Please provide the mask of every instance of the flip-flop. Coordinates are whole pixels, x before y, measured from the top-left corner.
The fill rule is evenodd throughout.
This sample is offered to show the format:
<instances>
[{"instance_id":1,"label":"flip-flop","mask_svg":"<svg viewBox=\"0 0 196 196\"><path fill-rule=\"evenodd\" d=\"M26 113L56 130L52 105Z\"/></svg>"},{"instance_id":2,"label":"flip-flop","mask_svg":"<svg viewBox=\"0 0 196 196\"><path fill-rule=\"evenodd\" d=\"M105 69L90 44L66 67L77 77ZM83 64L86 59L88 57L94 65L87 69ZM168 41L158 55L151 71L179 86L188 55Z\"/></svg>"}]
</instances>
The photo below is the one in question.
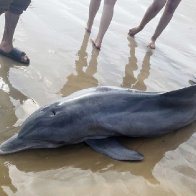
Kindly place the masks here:
<instances>
[{"instance_id":1,"label":"flip-flop","mask_svg":"<svg viewBox=\"0 0 196 196\"><path fill-rule=\"evenodd\" d=\"M0 50L0 55L4 56L16 61L17 62L24 64L29 65L30 61L28 57L27 58L26 62L25 60L24 62L23 57L27 56L26 55L26 53L22 51L18 50L20 49L14 48L8 53L7 53L2 50Z\"/></svg>"}]
</instances>

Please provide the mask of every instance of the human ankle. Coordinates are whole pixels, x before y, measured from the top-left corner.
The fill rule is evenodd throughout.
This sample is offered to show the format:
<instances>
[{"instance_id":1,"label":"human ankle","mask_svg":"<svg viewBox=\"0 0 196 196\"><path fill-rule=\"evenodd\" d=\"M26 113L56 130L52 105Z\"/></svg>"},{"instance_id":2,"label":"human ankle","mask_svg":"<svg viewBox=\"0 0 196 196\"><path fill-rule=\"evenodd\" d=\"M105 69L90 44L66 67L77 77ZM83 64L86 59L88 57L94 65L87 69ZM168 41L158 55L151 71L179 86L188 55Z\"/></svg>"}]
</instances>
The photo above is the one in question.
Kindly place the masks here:
<instances>
[{"instance_id":1,"label":"human ankle","mask_svg":"<svg viewBox=\"0 0 196 196\"><path fill-rule=\"evenodd\" d=\"M140 25L136 27L138 31L138 32L142 30L143 30L144 26L143 27L140 23Z\"/></svg>"},{"instance_id":2,"label":"human ankle","mask_svg":"<svg viewBox=\"0 0 196 196\"><path fill-rule=\"evenodd\" d=\"M6 52L8 52L12 50L13 49L13 45L10 43L3 40L2 41L0 44L0 48Z\"/></svg>"},{"instance_id":3,"label":"human ankle","mask_svg":"<svg viewBox=\"0 0 196 196\"><path fill-rule=\"evenodd\" d=\"M151 39L152 42L156 42L156 37L152 36Z\"/></svg>"},{"instance_id":4,"label":"human ankle","mask_svg":"<svg viewBox=\"0 0 196 196\"><path fill-rule=\"evenodd\" d=\"M92 22L88 21L86 25L86 30L89 32L91 32L92 26Z\"/></svg>"}]
</instances>

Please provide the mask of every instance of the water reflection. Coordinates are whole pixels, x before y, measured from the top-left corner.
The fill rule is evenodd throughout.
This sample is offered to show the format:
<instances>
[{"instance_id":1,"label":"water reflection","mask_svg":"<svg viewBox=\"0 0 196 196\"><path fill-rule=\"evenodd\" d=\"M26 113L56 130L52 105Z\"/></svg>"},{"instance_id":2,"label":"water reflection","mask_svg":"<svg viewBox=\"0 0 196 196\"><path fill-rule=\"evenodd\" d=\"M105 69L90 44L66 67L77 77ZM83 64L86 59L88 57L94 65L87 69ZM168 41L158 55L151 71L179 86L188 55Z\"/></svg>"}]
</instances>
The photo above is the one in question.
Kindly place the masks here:
<instances>
[{"instance_id":1,"label":"water reflection","mask_svg":"<svg viewBox=\"0 0 196 196\"><path fill-rule=\"evenodd\" d=\"M1 134L3 132L1 135L0 142L1 142L17 131L16 127L14 127L14 125L18 119L18 118L15 112L16 107L23 104L28 98L23 94L15 88L13 86L10 81L9 77L10 69L11 69L16 65L13 61L8 59L4 57L0 57L0 130ZM2 191L2 187L3 187L8 184L9 184L9 186L12 191L16 191L15 187L12 184L8 174L9 171L6 165L2 164L0 164L0 168L1 174L2 177L0 178L0 195L4 196L4 192Z\"/></svg>"},{"instance_id":2,"label":"water reflection","mask_svg":"<svg viewBox=\"0 0 196 196\"><path fill-rule=\"evenodd\" d=\"M89 34L85 32L83 40L80 48L76 55L77 59L75 61L75 65L76 73L74 73L70 74L67 78L67 81L63 88L62 87L61 93L65 96L69 95L74 92L83 89L97 86L98 84L98 80L93 76L96 74L97 70L97 60L99 53L99 51L93 48L92 49L92 50L89 62L88 61L88 53L86 52L89 40Z\"/></svg>"},{"instance_id":3,"label":"water reflection","mask_svg":"<svg viewBox=\"0 0 196 196\"><path fill-rule=\"evenodd\" d=\"M16 106L22 105L28 98L25 95L15 88L13 86L10 81L9 76L10 78L10 71L15 65L12 60L10 60L4 57L0 57L0 117L1 121L0 126L0 132L4 131L5 132L12 129L14 127L13 126L18 119L16 115L15 110ZM2 135L6 137L6 133L5 133Z\"/></svg>"},{"instance_id":4,"label":"water reflection","mask_svg":"<svg viewBox=\"0 0 196 196\"><path fill-rule=\"evenodd\" d=\"M134 72L138 70L138 65L137 58L135 54L137 46L135 39L128 37L129 44L130 50L130 57L128 58L128 62L125 66L125 75L123 78L122 87L136 89L140 90L145 91L147 88L144 82L149 76L150 72L150 58L152 55L153 54L151 50L147 50L147 51L143 59L142 66L142 67L137 76L137 77L134 76Z\"/></svg>"},{"instance_id":5,"label":"water reflection","mask_svg":"<svg viewBox=\"0 0 196 196\"><path fill-rule=\"evenodd\" d=\"M6 187L12 191L12 192L16 192L17 190L17 188L12 184L12 180L9 175L9 169L7 164L6 161L3 165L3 168L1 165L0 168L2 178L1 176L0 181L0 195L2 196L6 195L5 192L4 187Z\"/></svg>"}]
</instances>

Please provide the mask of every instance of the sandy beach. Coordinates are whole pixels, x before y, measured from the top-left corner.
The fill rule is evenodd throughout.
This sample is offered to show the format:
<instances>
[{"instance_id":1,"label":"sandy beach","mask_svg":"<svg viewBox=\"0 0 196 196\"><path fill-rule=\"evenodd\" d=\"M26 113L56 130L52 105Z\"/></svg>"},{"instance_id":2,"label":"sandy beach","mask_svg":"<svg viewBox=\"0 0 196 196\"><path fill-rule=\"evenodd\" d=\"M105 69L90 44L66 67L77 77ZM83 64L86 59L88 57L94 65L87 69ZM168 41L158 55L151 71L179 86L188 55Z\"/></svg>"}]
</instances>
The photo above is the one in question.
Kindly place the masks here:
<instances>
[{"instance_id":1,"label":"sandy beach","mask_svg":"<svg viewBox=\"0 0 196 196\"><path fill-rule=\"evenodd\" d=\"M31 60L30 66L24 66L0 55L0 143L18 131L22 122L34 111L44 105L82 89L103 85L130 88L146 91L168 91L188 86L196 79L196 5L190 0L182 1L175 13L174 18L158 40L156 50L150 50L147 46L151 36L160 18L160 14L146 26L144 30L133 38L127 36L128 30L138 24L150 2L146 0L122 0L117 2L112 22L104 38L101 51L95 50L92 46L91 39L95 38L98 30L101 13L101 8L95 20L91 35L85 32L85 28L88 15L89 0L55 0L57 1L47 0L38 1L32 0L31 6L21 17L15 34L14 45L26 52ZM0 157L0 196L46 196L82 195L89 196L164 196L196 196L196 122L192 125L162 137L150 139L128 139L123 141L127 146L144 154L145 158L144 162L119 162L97 153L84 144L49 150L33 150ZM3 32L4 15L0 16L0 36Z\"/></svg>"}]
</instances>

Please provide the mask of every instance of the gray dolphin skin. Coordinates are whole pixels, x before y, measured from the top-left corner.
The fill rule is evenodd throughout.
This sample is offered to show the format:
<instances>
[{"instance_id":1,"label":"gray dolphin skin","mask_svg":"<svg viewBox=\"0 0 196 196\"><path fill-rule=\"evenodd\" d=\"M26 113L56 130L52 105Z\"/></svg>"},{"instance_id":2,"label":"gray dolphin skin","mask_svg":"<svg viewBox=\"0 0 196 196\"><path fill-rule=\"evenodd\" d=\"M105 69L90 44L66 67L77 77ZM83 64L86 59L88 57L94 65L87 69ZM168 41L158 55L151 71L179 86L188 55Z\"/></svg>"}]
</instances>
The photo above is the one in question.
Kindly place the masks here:
<instances>
[{"instance_id":1,"label":"gray dolphin skin","mask_svg":"<svg viewBox=\"0 0 196 196\"><path fill-rule=\"evenodd\" d=\"M150 137L159 136L179 129L188 125L196 120L196 85L169 92L162 93L144 92L128 89L112 87L99 87L82 90L62 99L62 100L41 108L28 117L21 127L19 132L0 145L0 155L8 154L23 150L41 148L56 148L62 146L84 142L96 151L117 160L127 160L138 161L143 159L143 155L135 151L128 149L115 139L120 136L133 137Z\"/></svg>"}]
</instances>

